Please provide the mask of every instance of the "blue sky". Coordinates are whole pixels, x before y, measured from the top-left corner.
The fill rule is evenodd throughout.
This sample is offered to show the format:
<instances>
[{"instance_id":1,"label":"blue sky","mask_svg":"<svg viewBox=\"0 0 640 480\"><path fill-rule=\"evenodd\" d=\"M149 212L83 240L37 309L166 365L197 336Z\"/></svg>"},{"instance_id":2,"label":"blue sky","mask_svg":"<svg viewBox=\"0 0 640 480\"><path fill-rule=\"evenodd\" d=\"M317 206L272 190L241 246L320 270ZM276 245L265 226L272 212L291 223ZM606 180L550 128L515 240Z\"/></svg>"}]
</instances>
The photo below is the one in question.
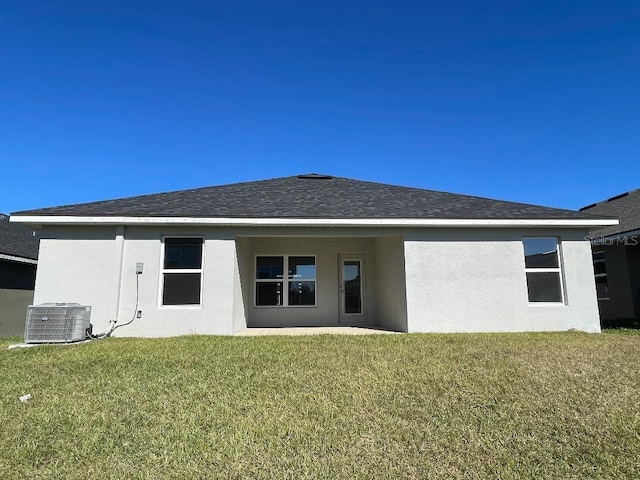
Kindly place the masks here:
<instances>
[{"instance_id":1,"label":"blue sky","mask_svg":"<svg viewBox=\"0 0 640 480\"><path fill-rule=\"evenodd\" d=\"M312 172L568 208L579 207L640 186L640 1L522 1L301 1L61 2L0 1L0 212L4 212Z\"/></svg>"}]
</instances>

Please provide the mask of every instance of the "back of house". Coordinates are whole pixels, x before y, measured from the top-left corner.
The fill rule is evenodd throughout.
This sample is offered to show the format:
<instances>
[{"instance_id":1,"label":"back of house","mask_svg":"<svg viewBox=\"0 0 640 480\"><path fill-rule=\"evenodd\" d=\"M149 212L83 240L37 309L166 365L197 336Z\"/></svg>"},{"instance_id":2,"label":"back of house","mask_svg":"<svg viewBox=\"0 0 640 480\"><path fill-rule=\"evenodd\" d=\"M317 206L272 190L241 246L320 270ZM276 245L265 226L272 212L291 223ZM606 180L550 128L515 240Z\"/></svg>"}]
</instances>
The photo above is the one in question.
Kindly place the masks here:
<instances>
[{"instance_id":1,"label":"back of house","mask_svg":"<svg viewBox=\"0 0 640 480\"><path fill-rule=\"evenodd\" d=\"M250 327L325 326L377 326L401 332L459 332L581 330L597 333L600 329L588 230L618 223L613 219L574 211L314 174L280 178L28 211L15 213L13 219L43 229L34 303L61 302L91 306L92 324L100 330L113 320L126 325L115 334L152 337L191 334L235 334Z\"/></svg>"}]
</instances>

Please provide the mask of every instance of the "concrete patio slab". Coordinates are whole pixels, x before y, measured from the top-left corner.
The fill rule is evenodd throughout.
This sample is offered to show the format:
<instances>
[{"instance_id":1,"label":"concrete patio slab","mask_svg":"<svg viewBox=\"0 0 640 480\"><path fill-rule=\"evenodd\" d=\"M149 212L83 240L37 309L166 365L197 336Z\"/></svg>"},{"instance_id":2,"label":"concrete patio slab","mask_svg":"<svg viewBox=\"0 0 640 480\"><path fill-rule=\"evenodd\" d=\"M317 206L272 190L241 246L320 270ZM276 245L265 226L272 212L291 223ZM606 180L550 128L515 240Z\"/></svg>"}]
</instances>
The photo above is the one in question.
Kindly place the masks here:
<instances>
[{"instance_id":1,"label":"concrete patio slab","mask_svg":"<svg viewBox=\"0 0 640 480\"><path fill-rule=\"evenodd\" d=\"M294 336L305 335L333 334L344 335L358 335L381 334L396 334L401 332L385 330L378 327L285 327L281 328L247 328L237 333L238 336L250 336L281 335Z\"/></svg>"}]
</instances>

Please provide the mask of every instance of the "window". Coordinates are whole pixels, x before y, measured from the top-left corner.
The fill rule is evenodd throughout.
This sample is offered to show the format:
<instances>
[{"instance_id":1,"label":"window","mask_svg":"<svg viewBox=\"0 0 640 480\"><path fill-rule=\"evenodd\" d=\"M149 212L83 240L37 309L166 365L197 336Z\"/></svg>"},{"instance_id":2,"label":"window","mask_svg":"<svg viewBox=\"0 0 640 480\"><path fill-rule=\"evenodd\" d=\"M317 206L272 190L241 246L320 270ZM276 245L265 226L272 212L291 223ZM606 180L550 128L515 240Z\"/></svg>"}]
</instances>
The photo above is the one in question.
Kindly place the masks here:
<instances>
[{"instance_id":1,"label":"window","mask_svg":"<svg viewBox=\"0 0 640 480\"><path fill-rule=\"evenodd\" d=\"M562 303L564 300L558 238L553 237L532 237L528 238L523 238L523 242L525 259L525 267L528 291L529 302L536 303Z\"/></svg>"},{"instance_id":2,"label":"window","mask_svg":"<svg viewBox=\"0 0 640 480\"><path fill-rule=\"evenodd\" d=\"M608 287L608 280L605 261L605 254L604 250L597 250L592 252L595 277L595 281L598 300L608 300L610 299Z\"/></svg>"},{"instance_id":3,"label":"window","mask_svg":"<svg viewBox=\"0 0 640 480\"><path fill-rule=\"evenodd\" d=\"M283 284L284 258L275 256L271 257L264 256L262 257L257 257L256 264L256 306L281 306L283 303Z\"/></svg>"},{"instance_id":4,"label":"window","mask_svg":"<svg viewBox=\"0 0 640 480\"><path fill-rule=\"evenodd\" d=\"M316 265L314 256L256 256L255 305L276 307L289 306L316 306ZM287 272L286 279L283 272Z\"/></svg>"},{"instance_id":5,"label":"window","mask_svg":"<svg viewBox=\"0 0 640 480\"><path fill-rule=\"evenodd\" d=\"M165 238L162 277L162 305L199 305L201 300L202 263L203 237L191 238Z\"/></svg>"}]
</instances>

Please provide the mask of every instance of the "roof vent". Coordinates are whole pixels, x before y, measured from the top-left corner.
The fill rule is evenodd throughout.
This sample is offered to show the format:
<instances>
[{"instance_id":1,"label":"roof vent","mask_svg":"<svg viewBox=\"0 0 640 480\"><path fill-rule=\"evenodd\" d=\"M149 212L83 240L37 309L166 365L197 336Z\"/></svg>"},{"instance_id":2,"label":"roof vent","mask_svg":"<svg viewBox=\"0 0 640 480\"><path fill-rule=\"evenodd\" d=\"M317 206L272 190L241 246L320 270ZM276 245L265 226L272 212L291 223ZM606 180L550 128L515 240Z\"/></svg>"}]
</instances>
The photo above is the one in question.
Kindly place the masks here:
<instances>
[{"instance_id":1,"label":"roof vent","mask_svg":"<svg viewBox=\"0 0 640 480\"><path fill-rule=\"evenodd\" d=\"M627 196L630 194L627 192L610 198L606 201L608 202L613 201Z\"/></svg>"},{"instance_id":2,"label":"roof vent","mask_svg":"<svg viewBox=\"0 0 640 480\"><path fill-rule=\"evenodd\" d=\"M333 177L329 175L325 175L316 173L310 173L308 174L298 175L297 178L302 179L306 179L325 180L332 179Z\"/></svg>"}]
</instances>

